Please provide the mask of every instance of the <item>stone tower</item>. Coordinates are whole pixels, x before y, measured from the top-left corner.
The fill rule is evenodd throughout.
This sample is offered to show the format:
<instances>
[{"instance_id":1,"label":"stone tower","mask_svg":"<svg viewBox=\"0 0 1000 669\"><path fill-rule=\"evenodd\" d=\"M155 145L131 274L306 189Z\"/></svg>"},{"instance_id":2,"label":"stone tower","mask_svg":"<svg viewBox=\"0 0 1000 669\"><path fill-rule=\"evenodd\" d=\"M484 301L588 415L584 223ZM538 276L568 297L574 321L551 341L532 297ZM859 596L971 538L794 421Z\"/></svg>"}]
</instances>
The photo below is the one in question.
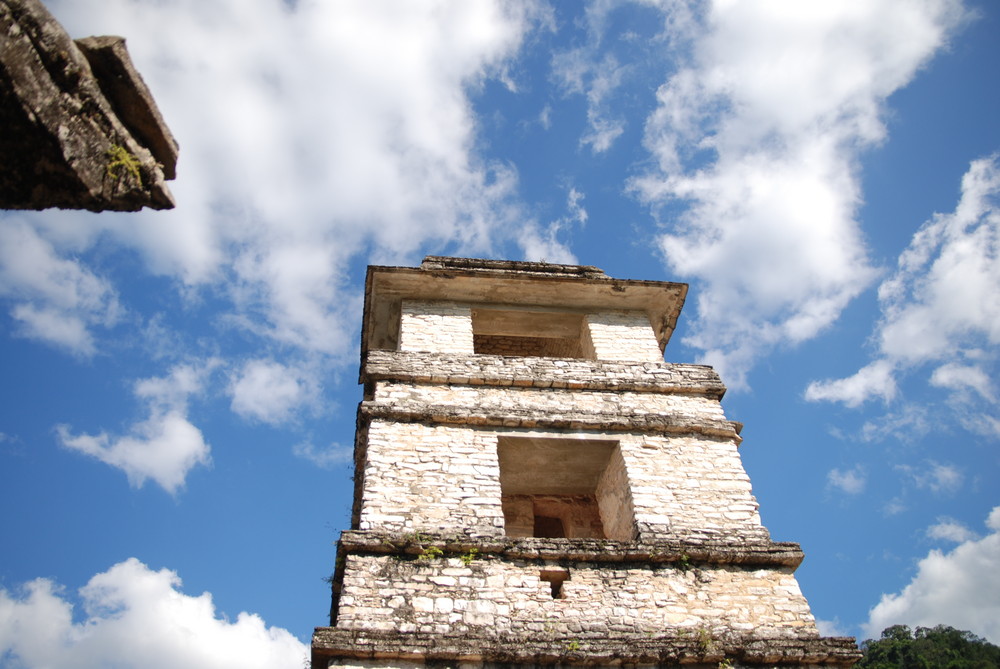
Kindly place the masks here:
<instances>
[{"instance_id":1,"label":"stone tower","mask_svg":"<svg viewBox=\"0 0 1000 669\"><path fill-rule=\"evenodd\" d=\"M711 367L663 362L663 351L673 331L687 291L686 284L612 279L595 267L430 257L419 268L370 267L367 274L360 377L365 393L358 413L352 527L339 538L330 627L316 628L312 648L312 667L441 667L644 666L652 667L851 666L860 656L851 638L821 638L793 573L803 557L798 544L770 541L738 453L740 424L725 419L720 403L725 388Z\"/></svg>"}]
</instances>

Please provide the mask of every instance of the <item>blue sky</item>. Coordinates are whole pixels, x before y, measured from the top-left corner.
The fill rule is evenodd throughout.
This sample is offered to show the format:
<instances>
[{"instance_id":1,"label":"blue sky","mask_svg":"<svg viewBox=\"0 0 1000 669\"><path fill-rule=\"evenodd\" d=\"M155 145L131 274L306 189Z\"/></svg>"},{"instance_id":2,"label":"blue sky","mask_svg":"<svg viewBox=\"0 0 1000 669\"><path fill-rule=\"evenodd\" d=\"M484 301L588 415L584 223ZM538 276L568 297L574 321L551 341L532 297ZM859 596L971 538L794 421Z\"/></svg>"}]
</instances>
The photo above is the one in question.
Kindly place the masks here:
<instances>
[{"instance_id":1,"label":"blue sky","mask_svg":"<svg viewBox=\"0 0 1000 669\"><path fill-rule=\"evenodd\" d=\"M72 35L121 34L181 146L174 211L98 215L80 212L0 212L0 663L6 667L81 666L301 667L312 627L326 622L335 538L348 524L362 282L368 263L414 265L427 253L593 264L615 277L690 282L689 298L666 359L714 364L730 389L723 403L730 418L745 422L742 455L773 539L801 542L807 557L797 576L823 631L870 637L889 624L950 624L1000 642L1000 425L997 353L1000 340L1000 39L1000 8L984 0L869 0L841 3L762 2L402 3L216 0L49 0L46 4Z\"/></svg>"}]
</instances>

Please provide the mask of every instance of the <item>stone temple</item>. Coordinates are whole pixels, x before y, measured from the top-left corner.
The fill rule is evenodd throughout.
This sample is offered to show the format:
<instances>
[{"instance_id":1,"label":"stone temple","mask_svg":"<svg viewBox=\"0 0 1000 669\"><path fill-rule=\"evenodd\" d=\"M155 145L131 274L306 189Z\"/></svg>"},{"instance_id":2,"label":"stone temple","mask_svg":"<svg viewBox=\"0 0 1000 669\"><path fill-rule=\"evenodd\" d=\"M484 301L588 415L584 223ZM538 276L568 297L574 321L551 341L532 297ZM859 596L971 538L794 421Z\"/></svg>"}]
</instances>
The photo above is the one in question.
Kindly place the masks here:
<instances>
[{"instance_id":1,"label":"stone temple","mask_svg":"<svg viewBox=\"0 0 1000 669\"><path fill-rule=\"evenodd\" d=\"M312 643L312 668L343 667L785 667L849 667L861 656L851 638L822 638L793 573L804 557L798 544L770 540L739 455L741 425L725 418L720 401L726 389L711 366L664 362L663 356L688 290L684 283L611 279L596 267L430 257L419 268L370 266L367 276L361 352L364 397L358 410L352 524L338 542L330 626L317 628Z\"/></svg>"}]
</instances>

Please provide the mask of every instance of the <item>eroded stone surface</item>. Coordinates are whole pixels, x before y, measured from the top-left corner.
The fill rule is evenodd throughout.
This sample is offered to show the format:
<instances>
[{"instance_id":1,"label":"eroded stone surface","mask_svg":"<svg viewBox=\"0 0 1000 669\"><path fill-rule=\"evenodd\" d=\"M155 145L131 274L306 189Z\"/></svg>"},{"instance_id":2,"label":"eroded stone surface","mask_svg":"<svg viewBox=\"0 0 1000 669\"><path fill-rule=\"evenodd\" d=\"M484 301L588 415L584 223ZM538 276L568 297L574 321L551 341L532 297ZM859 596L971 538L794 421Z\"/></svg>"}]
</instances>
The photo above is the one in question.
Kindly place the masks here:
<instances>
[{"instance_id":1,"label":"eroded stone surface","mask_svg":"<svg viewBox=\"0 0 1000 669\"><path fill-rule=\"evenodd\" d=\"M172 208L175 203L163 180L173 178L178 148L143 81L130 62L122 37L89 38L76 44L38 0L0 0L0 135L0 208L17 209L71 208L98 211Z\"/></svg>"}]
</instances>

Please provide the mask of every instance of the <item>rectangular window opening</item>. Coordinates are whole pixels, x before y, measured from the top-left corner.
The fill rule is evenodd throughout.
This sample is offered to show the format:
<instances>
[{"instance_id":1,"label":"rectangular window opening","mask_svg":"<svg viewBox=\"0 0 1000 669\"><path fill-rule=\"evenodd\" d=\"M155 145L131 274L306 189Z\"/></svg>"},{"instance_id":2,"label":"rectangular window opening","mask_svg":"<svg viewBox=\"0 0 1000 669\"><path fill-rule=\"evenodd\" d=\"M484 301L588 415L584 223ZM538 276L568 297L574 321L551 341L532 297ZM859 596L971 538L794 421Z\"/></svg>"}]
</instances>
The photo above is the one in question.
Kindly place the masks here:
<instances>
[{"instance_id":1,"label":"rectangular window opening","mask_svg":"<svg viewBox=\"0 0 1000 669\"><path fill-rule=\"evenodd\" d=\"M542 570L539 577L540 581L548 583L550 587L551 593L553 599L564 599L565 595L562 584L570 578L569 571L564 569L553 569L551 570Z\"/></svg>"},{"instance_id":2,"label":"rectangular window opening","mask_svg":"<svg viewBox=\"0 0 1000 669\"><path fill-rule=\"evenodd\" d=\"M633 540L635 532L631 498L621 452L616 441L560 438L498 436L498 456L500 467L501 498L507 536L515 537L566 538L585 538Z\"/></svg>"},{"instance_id":3,"label":"rectangular window opening","mask_svg":"<svg viewBox=\"0 0 1000 669\"><path fill-rule=\"evenodd\" d=\"M587 359L594 359L595 355L582 314L538 311L530 310L472 308L473 345L475 354L484 354L529 357L553 357Z\"/></svg>"}]
</instances>

